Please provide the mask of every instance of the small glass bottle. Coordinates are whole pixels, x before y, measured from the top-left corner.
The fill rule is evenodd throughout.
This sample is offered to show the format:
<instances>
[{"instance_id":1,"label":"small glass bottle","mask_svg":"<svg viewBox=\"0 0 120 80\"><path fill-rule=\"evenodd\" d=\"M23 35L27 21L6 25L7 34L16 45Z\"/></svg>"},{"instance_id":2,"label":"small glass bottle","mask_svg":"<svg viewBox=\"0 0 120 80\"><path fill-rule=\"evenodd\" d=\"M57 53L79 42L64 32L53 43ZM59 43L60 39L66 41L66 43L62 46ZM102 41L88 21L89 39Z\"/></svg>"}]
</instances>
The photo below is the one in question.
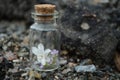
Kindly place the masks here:
<instances>
[{"instance_id":1,"label":"small glass bottle","mask_svg":"<svg viewBox=\"0 0 120 80\"><path fill-rule=\"evenodd\" d=\"M33 6L35 7L35 11L36 12L32 13L32 17L33 17L35 22L32 26L31 24L30 31L30 59L31 67L36 70L39 71L51 71L57 69L59 66L59 60L60 44L60 32L58 28L58 25L56 24L57 12L55 10L55 5L47 4L41 4Z\"/></svg>"}]
</instances>

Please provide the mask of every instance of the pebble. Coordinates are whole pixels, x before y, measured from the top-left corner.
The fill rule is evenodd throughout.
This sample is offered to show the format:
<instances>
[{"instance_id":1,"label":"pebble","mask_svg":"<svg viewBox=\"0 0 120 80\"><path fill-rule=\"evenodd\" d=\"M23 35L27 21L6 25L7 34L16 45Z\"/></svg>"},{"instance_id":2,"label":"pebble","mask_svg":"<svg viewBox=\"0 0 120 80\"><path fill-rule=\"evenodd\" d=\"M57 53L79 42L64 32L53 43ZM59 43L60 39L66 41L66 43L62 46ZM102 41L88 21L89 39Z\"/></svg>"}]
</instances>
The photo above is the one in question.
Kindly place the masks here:
<instances>
[{"instance_id":1,"label":"pebble","mask_svg":"<svg viewBox=\"0 0 120 80\"><path fill-rule=\"evenodd\" d=\"M88 30L90 27L88 23L83 23L82 22L81 27L83 30Z\"/></svg>"},{"instance_id":2,"label":"pebble","mask_svg":"<svg viewBox=\"0 0 120 80\"><path fill-rule=\"evenodd\" d=\"M84 65L82 66L80 65L75 67L76 72L95 72L96 70L96 69L95 65Z\"/></svg>"},{"instance_id":3,"label":"pebble","mask_svg":"<svg viewBox=\"0 0 120 80\"><path fill-rule=\"evenodd\" d=\"M61 50L61 54L66 55L68 54L68 51L67 50L63 50L62 52Z\"/></svg>"},{"instance_id":4,"label":"pebble","mask_svg":"<svg viewBox=\"0 0 120 80\"><path fill-rule=\"evenodd\" d=\"M12 61L15 63L22 62L18 59Z\"/></svg>"},{"instance_id":5,"label":"pebble","mask_svg":"<svg viewBox=\"0 0 120 80\"><path fill-rule=\"evenodd\" d=\"M60 72L59 72L55 74L61 78L63 78L64 74L63 76Z\"/></svg>"},{"instance_id":6,"label":"pebble","mask_svg":"<svg viewBox=\"0 0 120 80\"><path fill-rule=\"evenodd\" d=\"M13 68L15 69L9 69L9 72L15 73L18 72L18 67Z\"/></svg>"},{"instance_id":7,"label":"pebble","mask_svg":"<svg viewBox=\"0 0 120 80\"><path fill-rule=\"evenodd\" d=\"M76 67L74 66L78 65L72 62L69 62L68 65L70 68L72 67Z\"/></svg>"},{"instance_id":8,"label":"pebble","mask_svg":"<svg viewBox=\"0 0 120 80\"><path fill-rule=\"evenodd\" d=\"M41 72L41 75L43 78L47 76L47 73L43 72L42 74Z\"/></svg>"},{"instance_id":9,"label":"pebble","mask_svg":"<svg viewBox=\"0 0 120 80\"><path fill-rule=\"evenodd\" d=\"M93 63L91 59L87 59L83 60L80 64L81 65L89 65Z\"/></svg>"},{"instance_id":10,"label":"pebble","mask_svg":"<svg viewBox=\"0 0 120 80\"><path fill-rule=\"evenodd\" d=\"M73 71L69 68L65 69L62 71L62 74L66 74L71 71Z\"/></svg>"},{"instance_id":11,"label":"pebble","mask_svg":"<svg viewBox=\"0 0 120 80\"><path fill-rule=\"evenodd\" d=\"M23 73L21 76L23 77L28 75L28 73Z\"/></svg>"},{"instance_id":12,"label":"pebble","mask_svg":"<svg viewBox=\"0 0 120 80\"><path fill-rule=\"evenodd\" d=\"M71 58L70 57L69 62L74 62L74 60L75 59Z\"/></svg>"},{"instance_id":13,"label":"pebble","mask_svg":"<svg viewBox=\"0 0 120 80\"><path fill-rule=\"evenodd\" d=\"M6 34L0 34L0 39L7 36Z\"/></svg>"},{"instance_id":14,"label":"pebble","mask_svg":"<svg viewBox=\"0 0 120 80\"><path fill-rule=\"evenodd\" d=\"M67 60L66 60L62 58L60 60L60 64L63 65L67 63Z\"/></svg>"},{"instance_id":15,"label":"pebble","mask_svg":"<svg viewBox=\"0 0 120 80\"><path fill-rule=\"evenodd\" d=\"M6 51L8 47L7 47L5 44L2 48Z\"/></svg>"},{"instance_id":16,"label":"pebble","mask_svg":"<svg viewBox=\"0 0 120 80\"><path fill-rule=\"evenodd\" d=\"M19 52L18 55L19 56L23 57L24 56L28 55L30 53L26 52Z\"/></svg>"},{"instance_id":17,"label":"pebble","mask_svg":"<svg viewBox=\"0 0 120 80\"><path fill-rule=\"evenodd\" d=\"M23 41L22 44L22 46L29 46L29 36L26 36Z\"/></svg>"},{"instance_id":18,"label":"pebble","mask_svg":"<svg viewBox=\"0 0 120 80\"><path fill-rule=\"evenodd\" d=\"M97 76L100 77L104 77L105 73L101 71L96 71L92 74Z\"/></svg>"},{"instance_id":19,"label":"pebble","mask_svg":"<svg viewBox=\"0 0 120 80\"><path fill-rule=\"evenodd\" d=\"M54 78L58 80L60 78L58 76L54 76L56 77Z\"/></svg>"}]
</instances>

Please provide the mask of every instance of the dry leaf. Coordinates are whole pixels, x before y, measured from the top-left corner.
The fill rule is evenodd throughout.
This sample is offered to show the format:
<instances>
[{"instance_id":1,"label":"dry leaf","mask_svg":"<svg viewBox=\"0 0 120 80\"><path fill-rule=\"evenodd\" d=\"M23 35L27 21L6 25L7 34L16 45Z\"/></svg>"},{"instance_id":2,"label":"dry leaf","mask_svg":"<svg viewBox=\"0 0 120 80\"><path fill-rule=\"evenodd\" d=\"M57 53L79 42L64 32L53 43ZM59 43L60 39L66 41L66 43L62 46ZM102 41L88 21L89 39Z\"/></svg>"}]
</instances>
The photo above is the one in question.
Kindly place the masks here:
<instances>
[{"instance_id":1,"label":"dry leaf","mask_svg":"<svg viewBox=\"0 0 120 80\"><path fill-rule=\"evenodd\" d=\"M120 53L116 53L115 56L114 61L116 66L119 71L120 71Z\"/></svg>"},{"instance_id":2,"label":"dry leaf","mask_svg":"<svg viewBox=\"0 0 120 80\"><path fill-rule=\"evenodd\" d=\"M13 54L15 53L10 52L6 52L5 54L5 58L8 60L12 60L17 59L17 56Z\"/></svg>"}]
</instances>

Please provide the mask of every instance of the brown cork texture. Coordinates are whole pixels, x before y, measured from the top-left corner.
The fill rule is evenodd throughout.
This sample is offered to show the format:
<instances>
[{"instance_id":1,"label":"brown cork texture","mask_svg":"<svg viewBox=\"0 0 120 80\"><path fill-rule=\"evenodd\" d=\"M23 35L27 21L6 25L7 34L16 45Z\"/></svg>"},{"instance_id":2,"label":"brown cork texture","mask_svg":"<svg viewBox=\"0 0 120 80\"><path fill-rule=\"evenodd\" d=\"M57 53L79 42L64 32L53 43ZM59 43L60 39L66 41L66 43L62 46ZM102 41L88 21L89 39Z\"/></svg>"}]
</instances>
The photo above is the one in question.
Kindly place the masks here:
<instances>
[{"instance_id":1,"label":"brown cork texture","mask_svg":"<svg viewBox=\"0 0 120 80\"><path fill-rule=\"evenodd\" d=\"M34 6L35 10L36 13L45 15L50 14L54 14L55 8L57 6L50 4L38 4ZM53 16L55 15L50 15L52 16L40 16L36 17L39 19L37 20L47 21L53 19Z\"/></svg>"}]
</instances>

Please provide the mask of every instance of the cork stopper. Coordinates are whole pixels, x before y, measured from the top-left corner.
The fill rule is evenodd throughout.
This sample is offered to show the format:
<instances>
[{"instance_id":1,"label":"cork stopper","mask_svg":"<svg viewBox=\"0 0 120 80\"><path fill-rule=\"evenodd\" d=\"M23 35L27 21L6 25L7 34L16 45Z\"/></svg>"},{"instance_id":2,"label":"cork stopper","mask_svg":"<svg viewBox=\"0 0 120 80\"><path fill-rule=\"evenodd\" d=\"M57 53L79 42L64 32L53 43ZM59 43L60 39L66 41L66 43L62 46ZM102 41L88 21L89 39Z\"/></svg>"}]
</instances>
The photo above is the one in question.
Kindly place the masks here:
<instances>
[{"instance_id":1,"label":"cork stopper","mask_svg":"<svg viewBox=\"0 0 120 80\"><path fill-rule=\"evenodd\" d=\"M35 13L40 14L36 17L40 20L43 20L44 21L53 19L54 14L56 6L51 4L38 4L34 6L35 9Z\"/></svg>"}]
</instances>

